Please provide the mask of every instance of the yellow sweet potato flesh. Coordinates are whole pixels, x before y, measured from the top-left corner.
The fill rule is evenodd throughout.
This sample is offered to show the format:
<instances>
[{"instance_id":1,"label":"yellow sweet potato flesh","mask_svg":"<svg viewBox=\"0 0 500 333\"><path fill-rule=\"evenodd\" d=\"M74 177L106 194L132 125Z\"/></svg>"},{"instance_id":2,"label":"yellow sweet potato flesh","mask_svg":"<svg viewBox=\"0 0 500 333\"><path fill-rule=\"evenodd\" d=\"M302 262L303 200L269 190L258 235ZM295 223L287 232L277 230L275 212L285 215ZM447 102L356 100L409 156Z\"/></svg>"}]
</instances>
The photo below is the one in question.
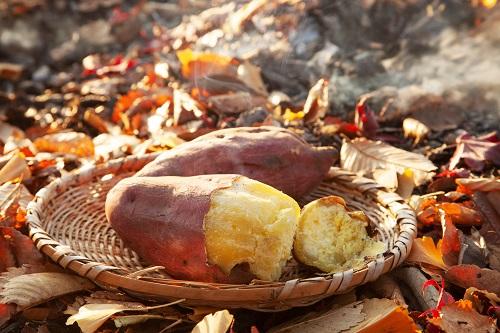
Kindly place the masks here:
<instances>
[{"instance_id":1,"label":"yellow sweet potato flesh","mask_svg":"<svg viewBox=\"0 0 500 333\"><path fill-rule=\"evenodd\" d=\"M343 200L336 197L327 197L311 202L303 208L300 218L294 245L294 253L298 260L307 265L312 266L329 273L341 271L352 268L358 268L363 265L365 256L375 256L385 251L385 244L369 237L366 230L366 218L362 212L348 212L343 204Z\"/></svg>"},{"instance_id":2,"label":"yellow sweet potato flesh","mask_svg":"<svg viewBox=\"0 0 500 333\"><path fill-rule=\"evenodd\" d=\"M209 263L218 265L227 275L236 264L248 263L250 271L259 279L273 281L278 280L287 261L290 257L295 233L300 213L300 209L295 200L270 186L241 176L231 187L215 191L212 195L209 210L205 217L204 222L207 255Z\"/></svg>"}]
</instances>

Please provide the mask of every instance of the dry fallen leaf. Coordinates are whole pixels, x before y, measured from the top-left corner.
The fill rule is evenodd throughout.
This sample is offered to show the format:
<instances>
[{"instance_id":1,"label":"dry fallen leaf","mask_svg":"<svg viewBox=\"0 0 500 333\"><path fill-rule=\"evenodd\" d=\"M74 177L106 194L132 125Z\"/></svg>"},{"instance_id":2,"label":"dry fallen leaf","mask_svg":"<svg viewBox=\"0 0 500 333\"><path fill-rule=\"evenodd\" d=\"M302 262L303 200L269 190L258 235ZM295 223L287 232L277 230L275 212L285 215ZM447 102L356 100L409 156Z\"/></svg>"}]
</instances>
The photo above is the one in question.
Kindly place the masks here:
<instances>
[{"instance_id":1,"label":"dry fallen leaf","mask_svg":"<svg viewBox=\"0 0 500 333\"><path fill-rule=\"evenodd\" d=\"M426 138L430 131L428 127L424 124L417 120L412 118L406 118L403 122L403 129L404 137L407 138L411 138L415 139L414 144L417 145L422 139Z\"/></svg>"},{"instance_id":2,"label":"dry fallen leaf","mask_svg":"<svg viewBox=\"0 0 500 333\"><path fill-rule=\"evenodd\" d=\"M73 314L66 320L66 325L73 325L76 321L83 333L93 333L101 326L112 316L117 313L124 311L148 311L161 308L169 307L169 306L183 302L183 299L169 303L156 306L144 306L143 304L135 302L122 302L116 301L113 303L93 303L80 306L76 314L74 310L74 306L69 307L64 313ZM165 318L168 319L175 319L173 318Z\"/></svg>"},{"instance_id":3,"label":"dry fallen leaf","mask_svg":"<svg viewBox=\"0 0 500 333\"><path fill-rule=\"evenodd\" d=\"M143 314L139 314L141 315L136 315L120 316L114 319L114 323L117 328L140 323L153 319L160 320L168 320L163 316L159 315Z\"/></svg>"},{"instance_id":4,"label":"dry fallen leaf","mask_svg":"<svg viewBox=\"0 0 500 333\"><path fill-rule=\"evenodd\" d=\"M500 191L500 178L458 178L454 181L462 188L470 192L480 191L485 192Z\"/></svg>"},{"instance_id":5,"label":"dry fallen leaf","mask_svg":"<svg viewBox=\"0 0 500 333\"><path fill-rule=\"evenodd\" d=\"M445 274L445 279L463 288L475 287L475 288L488 291L496 294L500 294L500 284L497 282L500 281L500 272L485 268L481 268L475 265L457 265L449 268L449 269Z\"/></svg>"},{"instance_id":6,"label":"dry fallen leaf","mask_svg":"<svg viewBox=\"0 0 500 333\"><path fill-rule=\"evenodd\" d=\"M392 169L403 174L407 168L413 172L415 184L418 186L423 184L432 177L432 171L436 169L436 166L424 156L399 149L379 141L372 141L362 138L349 141L344 141L341 150L341 167L345 169L367 175L377 169Z\"/></svg>"},{"instance_id":7,"label":"dry fallen leaf","mask_svg":"<svg viewBox=\"0 0 500 333\"><path fill-rule=\"evenodd\" d=\"M482 314L487 313L491 306L497 307L500 303L500 297L496 294L484 290L480 290L474 287L469 287L465 292L463 299L471 302L475 310Z\"/></svg>"},{"instance_id":8,"label":"dry fallen leaf","mask_svg":"<svg viewBox=\"0 0 500 333\"><path fill-rule=\"evenodd\" d=\"M376 169L372 171L372 177L378 184L383 185L386 189L391 190L396 190L398 185L398 174L396 170L390 169Z\"/></svg>"},{"instance_id":9,"label":"dry fallen leaf","mask_svg":"<svg viewBox=\"0 0 500 333\"><path fill-rule=\"evenodd\" d=\"M496 320L486 316L481 315L472 309L472 302L465 300L459 300L457 302L443 306L441 310L441 316L439 317L429 319L428 321L442 330L447 333L467 332L476 333L496 332Z\"/></svg>"},{"instance_id":10,"label":"dry fallen leaf","mask_svg":"<svg viewBox=\"0 0 500 333\"><path fill-rule=\"evenodd\" d=\"M497 203L500 202L500 191L482 192L478 191L473 194L473 200L477 207L485 217L485 221L479 232L484 239L489 253L489 258L488 258L490 267L497 270L500 270L500 208Z\"/></svg>"},{"instance_id":11,"label":"dry fallen leaf","mask_svg":"<svg viewBox=\"0 0 500 333\"><path fill-rule=\"evenodd\" d=\"M467 133L465 133L456 138L457 147L449 163L449 170L455 169L462 159L467 166L467 167L473 171L482 171L485 166L485 161L491 161L495 166L500 166L500 142L491 142L485 137L479 137L477 138Z\"/></svg>"},{"instance_id":12,"label":"dry fallen leaf","mask_svg":"<svg viewBox=\"0 0 500 333\"><path fill-rule=\"evenodd\" d=\"M357 302L329 311L317 317L301 321L283 325L270 331L273 333L336 333L342 332L362 322L367 316L362 312L363 306L363 302Z\"/></svg>"},{"instance_id":13,"label":"dry fallen leaf","mask_svg":"<svg viewBox=\"0 0 500 333\"><path fill-rule=\"evenodd\" d=\"M420 264L422 263L434 266L435 267L443 269L447 269L448 266L444 263L440 249L435 245L433 239L430 237L423 236L422 238L418 238L414 240L411 251L406 261Z\"/></svg>"},{"instance_id":14,"label":"dry fallen leaf","mask_svg":"<svg viewBox=\"0 0 500 333\"><path fill-rule=\"evenodd\" d=\"M13 180L20 177L24 180L31 177L31 173L26 162L24 155L18 153L13 155L9 161L0 169L0 184Z\"/></svg>"},{"instance_id":15,"label":"dry fallen leaf","mask_svg":"<svg viewBox=\"0 0 500 333\"><path fill-rule=\"evenodd\" d=\"M73 275L63 273L47 272L43 273L37 273L14 276L6 272L0 276L0 294L2 303L16 303L19 309L23 309L33 305L42 303L56 297L78 291L92 289L95 287L93 283L86 279Z\"/></svg>"},{"instance_id":16,"label":"dry fallen leaf","mask_svg":"<svg viewBox=\"0 0 500 333\"><path fill-rule=\"evenodd\" d=\"M127 309L127 307L121 304L88 304L83 306L79 309L78 313L71 316L66 320L66 325L71 325L77 322L80 328L83 333L93 333L109 319L113 315L119 312L123 311Z\"/></svg>"},{"instance_id":17,"label":"dry fallen leaf","mask_svg":"<svg viewBox=\"0 0 500 333\"><path fill-rule=\"evenodd\" d=\"M233 59L229 57L207 52L203 53L195 52L188 48L177 52L177 56L181 64L182 75L192 80L212 74L224 74L236 77L237 75L237 68Z\"/></svg>"},{"instance_id":18,"label":"dry fallen leaf","mask_svg":"<svg viewBox=\"0 0 500 333\"><path fill-rule=\"evenodd\" d=\"M250 88L258 94L263 96L267 96L268 94L266 87L262 80L261 72L260 68L245 60L238 66L237 71L238 78Z\"/></svg>"},{"instance_id":19,"label":"dry fallen leaf","mask_svg":"<svg viewBox=\"0 0 500 333\"><path fill-rule=\"evenodd\" d=\"M104 133L97 136L93 139L93 143L95 148L95 154L96 158L101 158L105 160L122 157L127 151L131 151L137 146L141 143L141 140L134 136L121 134L119 135L113 135L106 133Z\"/></svg>"},{"instance_id":20,"label":"dry fallen leaf","mask_svg":"<svg viewBox=\"0 0 500 333\"><path fill-rule=\"evenodd\" d=\"M461 231L456 228L451 219L444 211L440 210L439 212L441 219L441 224L443 232L442 242L440 247L443 260L446 265L451 266L459 264L459 261L462 244L463 234Z\"/></svg>"},{"instance_id":21,"label":"dry fallen leaf","mask_svg":"<svg viewBox=\"0 0 500 333\"><path fill-rule=\"evenodd\" d=\"M73 154L82 157L94 157L94 146L91 138L86 134L78 132L65 132L61 133L49 134L39 138L35 139L34 143L37 149L41 151Z\"/></svg>"},{"instance_id":22,"label":"dry fallen leaf","mask_svg":"<svg viewBox=\"0 0 500 333\"><path fill-rule=\"evenodd\" d=\"M209 314L193 328L192 333L225 333L229 328L233 320L233 316L226 310L222 310L211 314Z\"/></svg>"},{"instance_id":23,"label":"dry fallen leaf","mask_svg":"<svg viewBox=\"0 0 500 333\"><path fill-rule=\"evenodd\" d=\"M306 101L303 108L304 116L304 121L307 123L314 122L319 119L324 118L329 109L328 88L328 81L324 79L320 79L309 91Z\"/></svg>"},{"instance_id":24,"label":"dry fallen leaf","mask_svg":"<svg viewBox=\"0 0 500 333\"><path fill-rule=\"evenodd\" d=\"M409 315L406 309L396 304L393 300L387 299L365 299L363 302L363 306L362 313L366 314L366 319L362 322L346 331L352 333L356 332L361 333L394 332L403 333L415 333L419 331L415 323Z\"/></svg>"},{"instance_id":25,"label":"dry fallen leaf","mask_svg":"<svg viewBox=\"0 0 500 333\"><path fill-rule=\"evenodd\" d=\"M28 203L33 199L33 195L29 191L22 183L15 184L7 182L0 186L0 212L4 213L12 204L17 203L21 209L26 210Z\"/></svg>"}]
</instances>

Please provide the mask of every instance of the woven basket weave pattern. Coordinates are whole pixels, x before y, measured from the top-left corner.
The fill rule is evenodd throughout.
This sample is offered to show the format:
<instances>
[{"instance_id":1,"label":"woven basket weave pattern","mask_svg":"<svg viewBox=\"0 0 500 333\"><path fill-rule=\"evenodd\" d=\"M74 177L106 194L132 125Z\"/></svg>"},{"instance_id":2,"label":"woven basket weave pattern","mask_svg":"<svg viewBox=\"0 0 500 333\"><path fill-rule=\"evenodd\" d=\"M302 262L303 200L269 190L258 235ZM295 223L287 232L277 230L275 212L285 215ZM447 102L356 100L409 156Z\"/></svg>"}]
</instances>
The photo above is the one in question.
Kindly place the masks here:
<instances>
[{"instance_id":1,"label":"woven basket weave pattern","mask_svg":"<svg viewBox=\"0 0 500 333\"><path fill-rule=\"evenodd\" d=\"M166 300L185 298L187 304L232 307L243 307L261 310L280 310L295 306L308 305L328 296L344 292L356 286L373 280L397 266L406 258L416 233L416 221L414 213L398 195L386 192L371 180L359 177L337 168L332 168L326 180L311 194L300 201L302 205L315 199L333 194L342 196L350 208L364 211L372 222L378 238L387 244L388 252L373 259L362 269L345 271L328 276L294 274L286 275L287 282L272 282L256 281L249 285L228 285L176 280L156 269L147 271L148 266L134 252L127 248L106 221L104 206L106 193L121 179L130 176L157 155L147 155L142 157L133 157L112 161L97 167L90 167L77 173L60 178L38 192L28 207L28 220L31 236L39 249L61 265L93 280L105 288L118 288L136 296Z\"/></svg>"}]
</instances>

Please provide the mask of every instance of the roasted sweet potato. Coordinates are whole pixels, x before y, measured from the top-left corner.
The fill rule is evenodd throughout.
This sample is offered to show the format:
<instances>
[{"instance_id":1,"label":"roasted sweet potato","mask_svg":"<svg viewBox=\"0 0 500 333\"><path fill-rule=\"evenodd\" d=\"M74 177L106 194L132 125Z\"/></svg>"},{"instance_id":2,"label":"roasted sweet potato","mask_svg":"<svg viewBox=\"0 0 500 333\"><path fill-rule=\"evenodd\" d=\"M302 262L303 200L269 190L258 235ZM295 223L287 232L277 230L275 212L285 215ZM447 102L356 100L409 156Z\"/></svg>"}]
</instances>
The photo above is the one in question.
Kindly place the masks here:
<instances>
[{"instance_id":1,"label":"roasted sweet potato","mask_svg":"<svg viewBox=\"0 0 500 333\"><path fill-rule=\"evenodd\" d=\"M189 177L166 176L160 177L133 177L122 180L108 193L106 200L106 215L112 226L125 243L151 264L164 266L167 272L176 278L209 282L238 283L247 283L254 277L265 280L278 280L285 264L290 257L300 209L295 200L270 186L243 176L227 174L225 175L205 175Z\"/></svg>"},{"instance_id":2,"label":"roasted sweet potato","mask_svg":"<svg viewBox=\"0 0 500 333\"><path fill-rule=\"evenodd\" d=\"M326 147L320 148L313 147L293 132L277 127L265 126L263 127L246 127L226 129L215 131L183 144L163 153L136 174L138 176L190 176L208 174L240 174L267 184L295 198L300 198L318 186L335 160L337 154L335 149Z\"/></svg>"},{"instance_id":3,"label":"roasted sweet potato","mask_svg":"<svg viewBox=\"0 0 500 333\"><path fill-rule=\"evenodd\" d=\"M333 196L327 196L314 201L306 205L302 210L294 244L294 254L299 261L307 265L315 267L327 273L337 272L352 268L358 268L364 264L365 256L375 256L385 251L385 244L370 238L367 232L368 220L365 214L360 211L351 212L347 211L345 202L341 197Z\"/></svg>"}]
</instances>

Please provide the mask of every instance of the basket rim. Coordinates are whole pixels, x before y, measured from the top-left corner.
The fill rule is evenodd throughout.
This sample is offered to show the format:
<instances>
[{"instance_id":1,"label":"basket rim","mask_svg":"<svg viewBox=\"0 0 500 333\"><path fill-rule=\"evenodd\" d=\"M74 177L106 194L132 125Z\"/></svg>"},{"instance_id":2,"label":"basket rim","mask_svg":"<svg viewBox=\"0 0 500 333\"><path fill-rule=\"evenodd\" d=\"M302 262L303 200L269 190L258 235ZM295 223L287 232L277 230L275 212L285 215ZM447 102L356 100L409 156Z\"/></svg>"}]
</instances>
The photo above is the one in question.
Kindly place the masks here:
<instances>
[{"instance_id":1,"label":"basket rim","mask_svg":"<svg viewBox=\"0 0 500 333\"><path fill-rule=\"evenodd\" d=\"M70 187L84 184L96 178L111 174L137 171L162 152L136 156L129 156L109 161L102 164L90 164L56 179L37 192L27 208L27 222L30 236L39 250L61 266L93 281L102 287L109 289L117 289L130 293L153 298L172 299L186 299L188 303L219 304L228 307L244 307L259 310L272 310L309 305L331 295L345 292L357 286L376 279L381 275L390 271L403 262L409 253L417 231L417 225L415 213L398 194L385 191L383 186L368 178L360 177L354 173L332 166L325 180L336 181L352 188L367 196L390 211L399 227L399 233L391 249L369 261L362 267L324 276L291 279L285 282L272 282L252 284L236 284L232 285L169 279L164 279L161 283L136 276L131 277L123 273L121 269L91 260L74 252L67 246L52 238L41 226L41 219L44 209L53 198Z\"/></svg>"}]
</instances>

